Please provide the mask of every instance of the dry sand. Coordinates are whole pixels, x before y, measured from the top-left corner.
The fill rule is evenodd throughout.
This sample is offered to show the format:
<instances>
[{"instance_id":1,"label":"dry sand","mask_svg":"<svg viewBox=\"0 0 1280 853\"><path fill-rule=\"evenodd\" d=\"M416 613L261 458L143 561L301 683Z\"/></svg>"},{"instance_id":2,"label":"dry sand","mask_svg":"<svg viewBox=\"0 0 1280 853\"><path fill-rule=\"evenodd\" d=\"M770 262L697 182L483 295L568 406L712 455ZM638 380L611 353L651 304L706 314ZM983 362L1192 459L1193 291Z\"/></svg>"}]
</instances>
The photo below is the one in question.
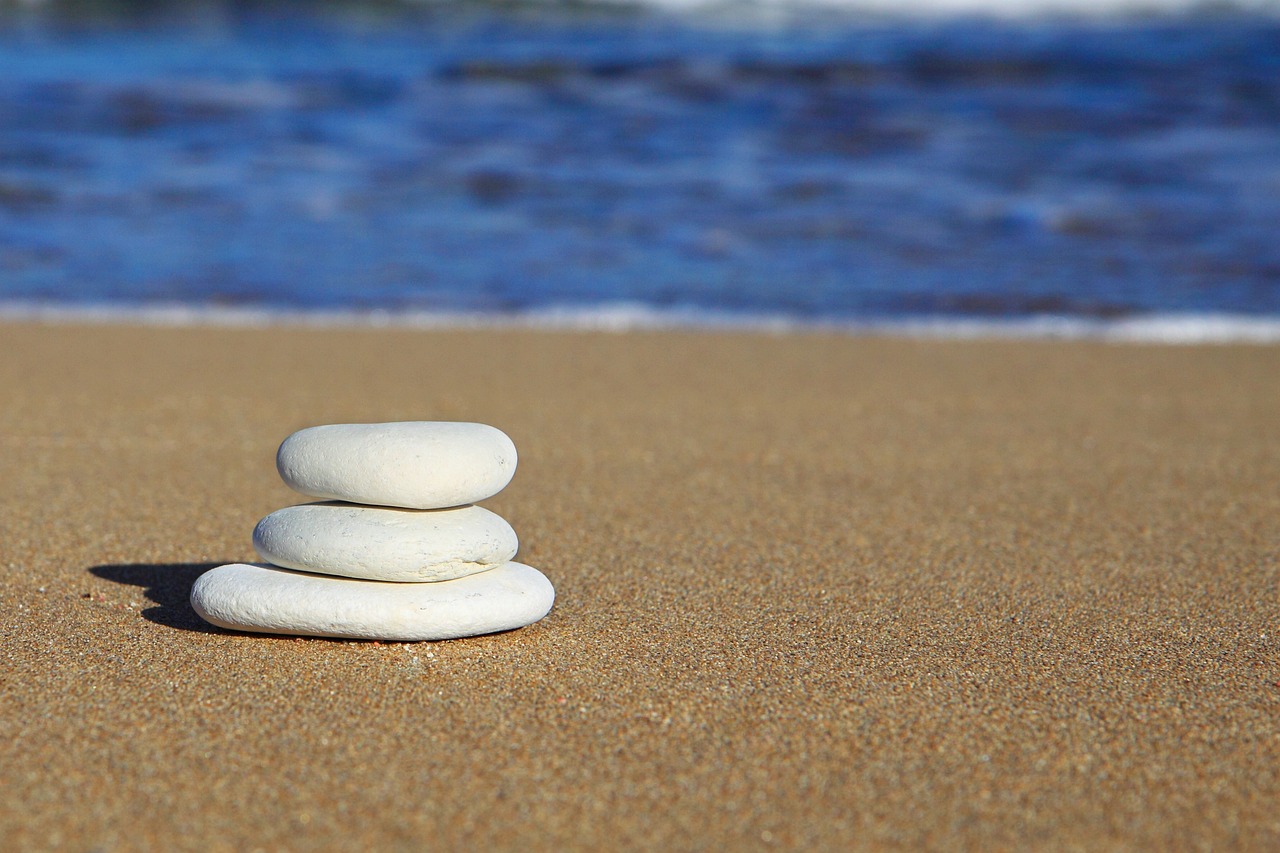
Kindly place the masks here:
<instances>
[{"instance_id":1,"label":"dry sand","mask_svg":"<svg viewBox=\"0 0 1280 853\"><path fill-rule=\"evenodd\" d=\"M825 849L1280 849L1280 347L1174 348L1051 343L974 343L707 334L200 330L0 324L0 845L6 849ZM558 587L558 605L539 625L498 636L410 645L251 636L205 627L186 604L192 579L215 563L251 559L250 529L265 512L301 500L276 479L272 453L285 434L312 423L400 419L476 419L506 429L523 455L512 486L485 505L510 519L523 540L520 559L543 569Z\"/></svg>"}]
</instances>

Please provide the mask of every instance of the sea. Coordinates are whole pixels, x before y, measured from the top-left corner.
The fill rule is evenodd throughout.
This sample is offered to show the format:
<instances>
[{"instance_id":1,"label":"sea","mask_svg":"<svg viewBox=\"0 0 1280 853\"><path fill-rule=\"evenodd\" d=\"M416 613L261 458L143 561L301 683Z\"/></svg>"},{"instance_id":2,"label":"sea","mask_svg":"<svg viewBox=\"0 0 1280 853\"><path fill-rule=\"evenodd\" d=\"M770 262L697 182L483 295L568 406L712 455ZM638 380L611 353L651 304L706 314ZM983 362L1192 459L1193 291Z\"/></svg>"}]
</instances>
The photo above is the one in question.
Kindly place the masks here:
<instances>
[{"instance_id":1,"label":"sea","mask_svg":"<svg viewBox=\"0 0 1280 853\"><path fill-rule=\"evenodd\" d=\"M219 324L519 325L616 330L671 327L1133 340L1280 342L1280 2L1233 4L1126 0L855 0L745 2L337 3L316 8L234 2L51 5L0 0L0 318Z\"/></svg>"}]
</instances>

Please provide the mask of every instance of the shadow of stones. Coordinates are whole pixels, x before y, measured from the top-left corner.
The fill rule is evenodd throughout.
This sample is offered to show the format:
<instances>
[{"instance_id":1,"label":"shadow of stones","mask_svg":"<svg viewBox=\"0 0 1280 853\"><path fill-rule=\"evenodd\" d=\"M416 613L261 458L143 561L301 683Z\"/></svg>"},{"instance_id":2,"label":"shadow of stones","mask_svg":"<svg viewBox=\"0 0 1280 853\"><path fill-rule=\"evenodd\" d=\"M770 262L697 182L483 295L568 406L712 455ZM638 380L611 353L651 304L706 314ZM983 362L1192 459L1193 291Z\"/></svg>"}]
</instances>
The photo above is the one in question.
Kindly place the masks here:
<instances>
[{"instance_id":1,"label":"shadow of stones","mask_svg":"<svg viewBox=\"0 0 1280 853\"><path fill-rule=\"evenodd\" d=\"M143 587L145 598L158 605L141 610L141 616L149 621L177 629L205 633L228 633L200 619L190 604L190 593L195 580L203 573L222 564L218 563L180 563L158 564L139 563L135 564L105 564L88 568L89 574L117 583Z\"/></svg>"}]
</instances>

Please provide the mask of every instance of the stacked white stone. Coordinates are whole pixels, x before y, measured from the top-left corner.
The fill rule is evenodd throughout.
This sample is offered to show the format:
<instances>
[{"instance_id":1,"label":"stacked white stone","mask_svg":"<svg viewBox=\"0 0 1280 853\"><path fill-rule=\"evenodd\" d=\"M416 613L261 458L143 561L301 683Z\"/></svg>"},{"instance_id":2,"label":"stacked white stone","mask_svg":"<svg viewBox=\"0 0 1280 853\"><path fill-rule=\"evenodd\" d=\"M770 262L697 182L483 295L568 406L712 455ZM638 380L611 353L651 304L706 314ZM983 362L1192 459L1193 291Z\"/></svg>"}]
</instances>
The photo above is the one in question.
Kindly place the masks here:
<instances>
[{"instance_id":1,"label":"stacked white stone","mask_svg":"<svg viewBox=\"0 0 1280 853\"><path fill-rule=\"evenodd\" d=\"M517 458L513 442L499 430L479 423L404 422L400 423L326 425L301 430L283 441L277 454L277 469L286 484L303 494L333 501L283 508L261 519L253 533L254 549L271 565L231 564L208 571L195 582L190 599L198 615L214 625L243 631L397 641L441 640L520 628L543 618L554 603L554 588L539 570L513 561L519 544L515 533L503 518L474 504L501 491L513 477Z\"/></svg>"}]
</instances>

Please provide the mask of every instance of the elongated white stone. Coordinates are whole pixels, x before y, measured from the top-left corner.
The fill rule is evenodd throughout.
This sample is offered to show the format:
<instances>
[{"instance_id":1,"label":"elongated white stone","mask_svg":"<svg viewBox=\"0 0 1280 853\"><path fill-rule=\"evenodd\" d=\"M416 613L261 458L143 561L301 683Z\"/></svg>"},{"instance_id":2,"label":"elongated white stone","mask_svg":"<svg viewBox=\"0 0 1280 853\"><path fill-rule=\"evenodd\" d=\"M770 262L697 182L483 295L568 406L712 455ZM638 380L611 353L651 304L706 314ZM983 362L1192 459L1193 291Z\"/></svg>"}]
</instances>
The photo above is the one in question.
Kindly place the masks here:
<instances>
[{"instance_id":1,"label":"elongated white stone","mask_svg":"<svg viewBox=\"0 0 1280 853\"><path fill-rule=\"evenodd\" d=\"M287 507L265 516L253 531L253 544L259 555L268 562L281 567L368 580L404 582L444 581L484 571L513 559L519 546L516 533L503 518L479 506L432 510L411 510L338 503L322 503Z\"/></svg>"},{"instance_id":2,"label":"elongated white stone","mask_svg":"<svg viewBox=\"0 0 1280 853\"><path fill-rule=\"evenodd\" d=\"M399 584L306 574L271 566L229 563L200 575L191 591L191 605L204 620L221 627L254 632L399 641L439 640L491 633L523 627L545 616L554 602L554 588L537 569L511 561L489 571L439 583Z\"/></svg>"},{"instance_id":3,"label":"elongated white stone","mask_svg":"<svg viewBox=\"0 0 1280 853\"><path fill-rule=\"evenodd\" d=\"M306 495L364 504L426 509L454 507L474 503L496 494L512 479L518 456L511 440L500 430L483 424L456 422L400 422L396 423L324 425L300 430L284 440L277 453L277 468L286 485Z\"/></svg>"}]
</instances>

